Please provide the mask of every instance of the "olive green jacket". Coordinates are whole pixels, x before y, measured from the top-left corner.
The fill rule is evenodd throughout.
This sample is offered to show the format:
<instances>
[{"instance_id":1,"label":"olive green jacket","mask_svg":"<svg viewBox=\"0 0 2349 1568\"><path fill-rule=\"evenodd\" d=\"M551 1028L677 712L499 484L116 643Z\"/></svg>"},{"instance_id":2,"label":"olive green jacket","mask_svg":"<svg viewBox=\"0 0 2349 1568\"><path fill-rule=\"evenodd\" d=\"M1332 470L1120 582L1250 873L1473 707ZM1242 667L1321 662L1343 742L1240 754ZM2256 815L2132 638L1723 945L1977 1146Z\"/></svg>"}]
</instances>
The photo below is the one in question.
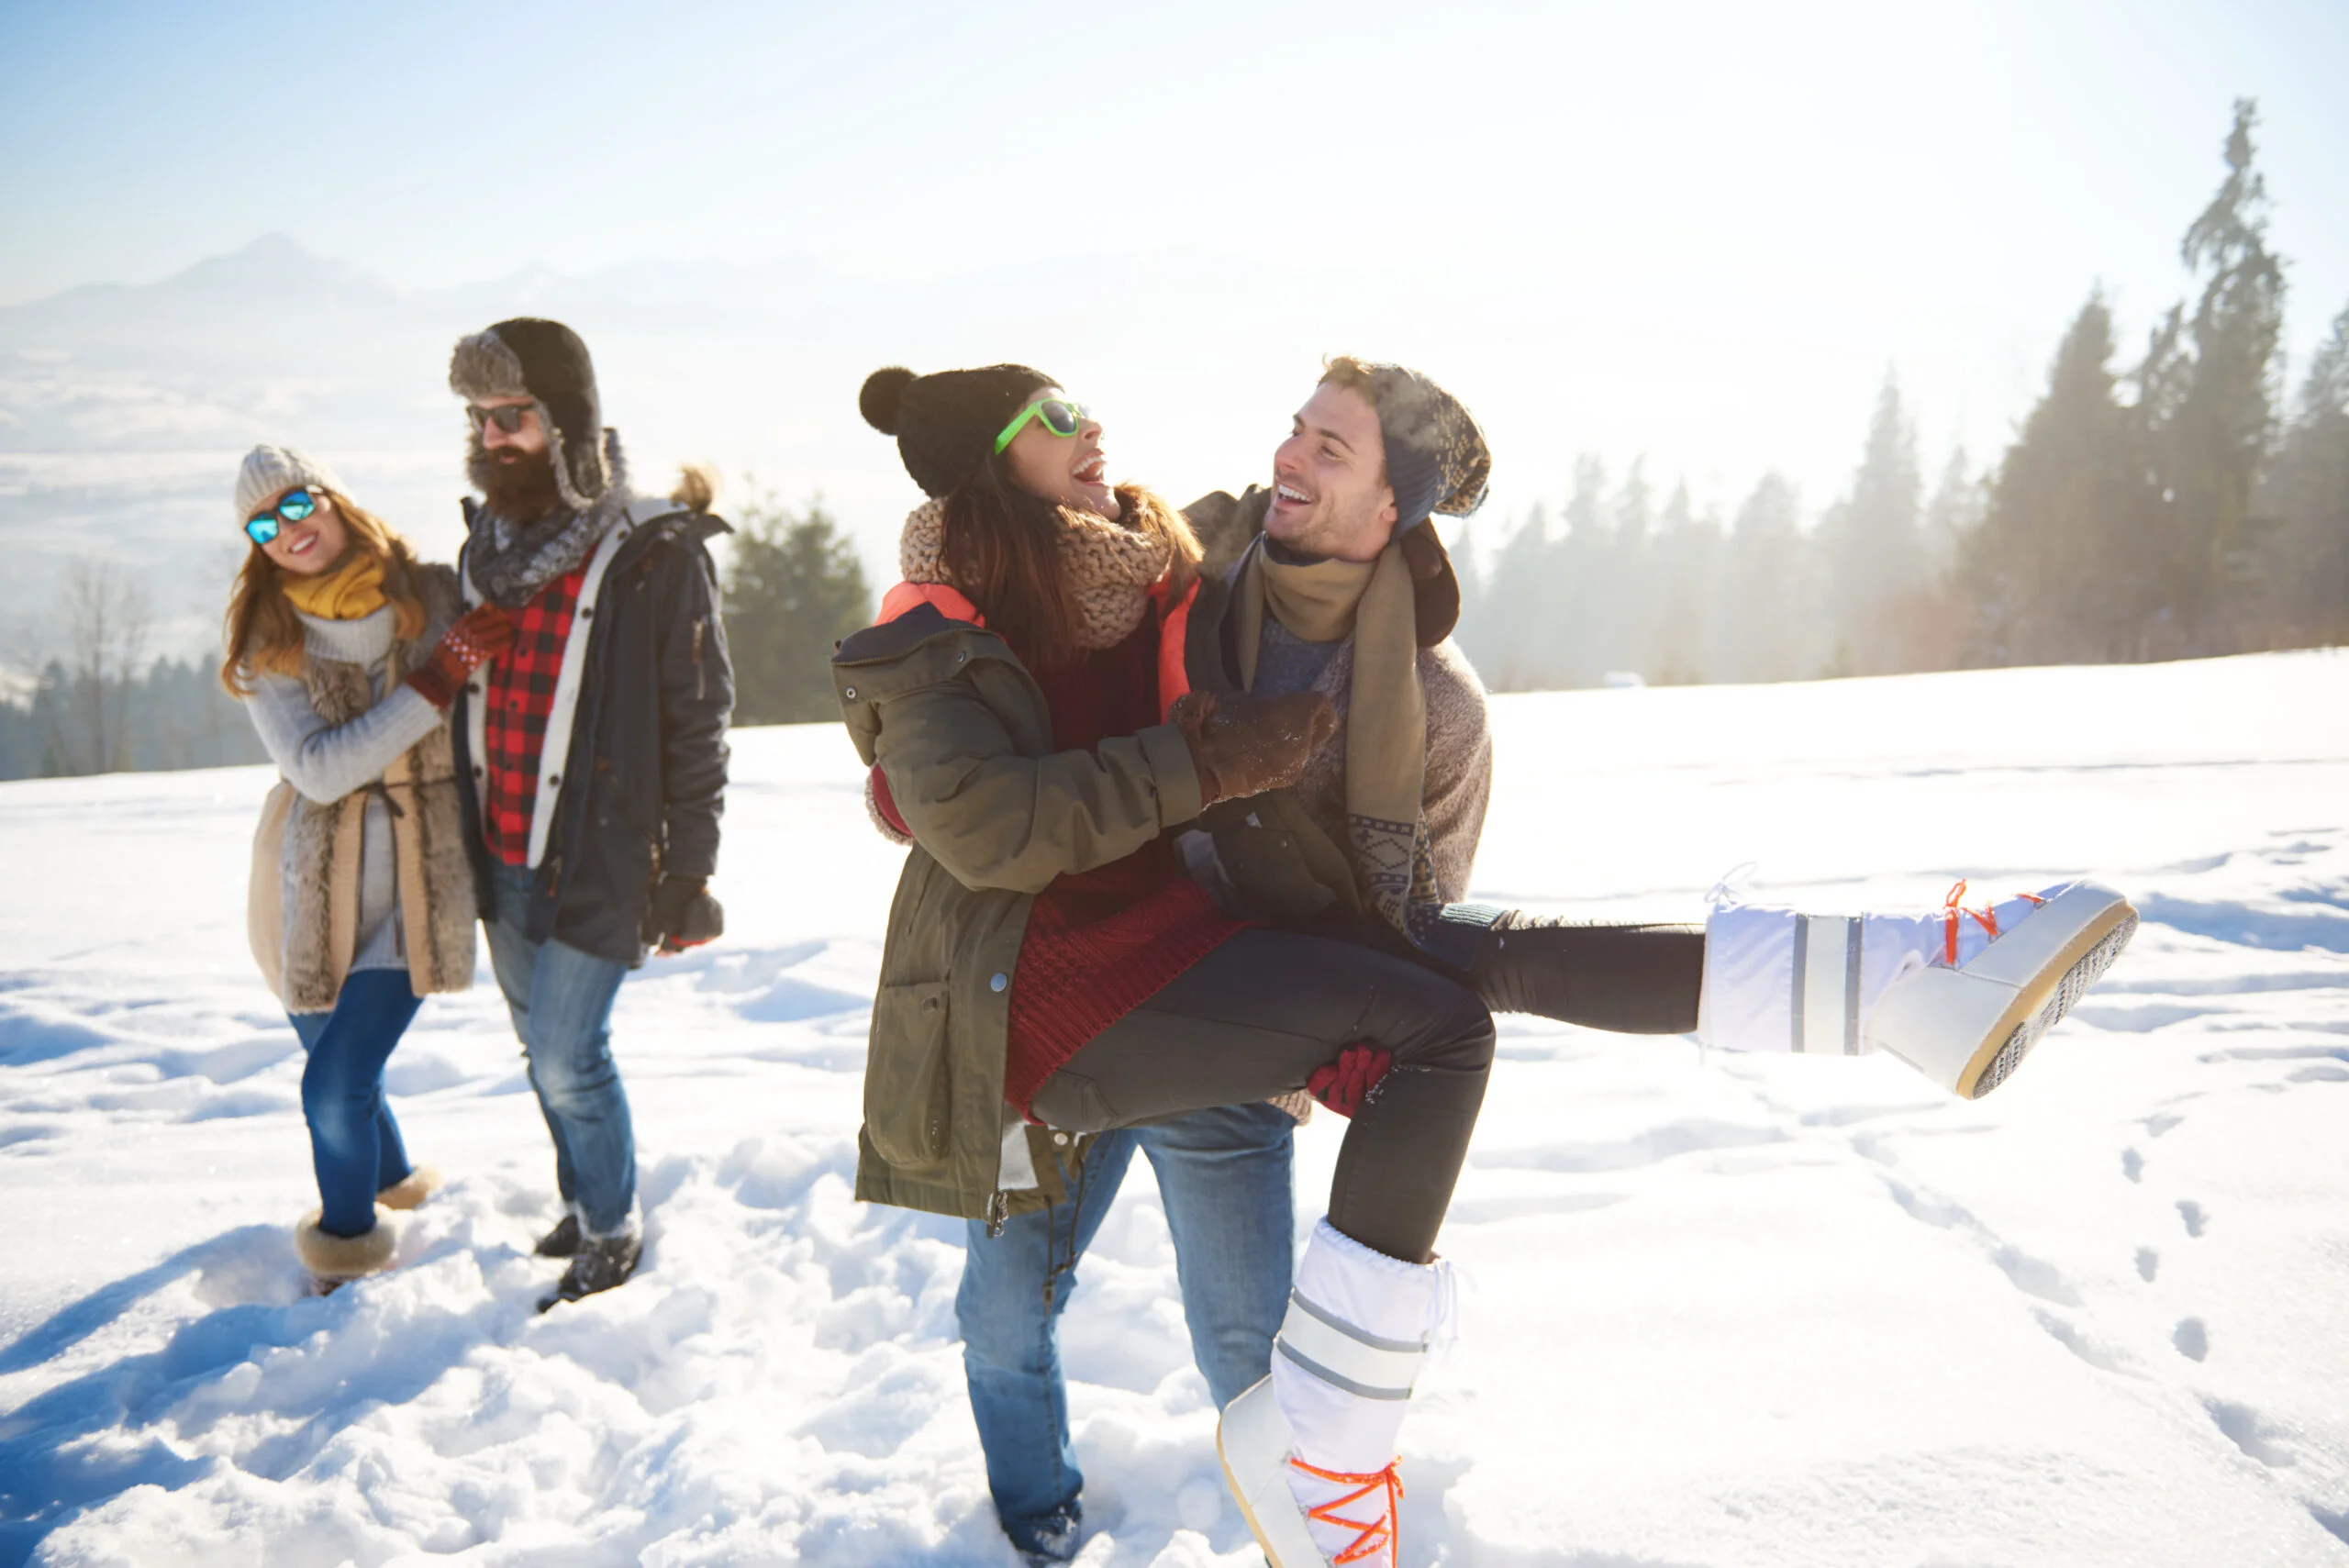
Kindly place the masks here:
<instances>
[{"instance_id":1,"label":"olive green jacket","mask_svg":"<svg viewBox=\"0 0 2349 1568\"><path fill-rule=\"evenodd\" d=\"M859 1198L990 1221L1064 1196L1051 1137L1007 1107L1003 1092L1008 995L1033 897L1060 875L1116 862L1200 814L1202 787L1186 745L1175 727L1163 723L1085 751L1054 751L1050 713L1039 685L999 637L939 608L960 603L952 592L898 589L884 607L891 617L844 640L832 661L836 695L857 753L885 777L897 811L914 836L890 914L871 1028L856 1195ZM1220 584L1202 579L1192 600L1162 617L1162 638L1205 644L1164 651L1199 664L1202 689L1219 689L1211 641L1220 613Z\"/></svg>"}]
</instances>

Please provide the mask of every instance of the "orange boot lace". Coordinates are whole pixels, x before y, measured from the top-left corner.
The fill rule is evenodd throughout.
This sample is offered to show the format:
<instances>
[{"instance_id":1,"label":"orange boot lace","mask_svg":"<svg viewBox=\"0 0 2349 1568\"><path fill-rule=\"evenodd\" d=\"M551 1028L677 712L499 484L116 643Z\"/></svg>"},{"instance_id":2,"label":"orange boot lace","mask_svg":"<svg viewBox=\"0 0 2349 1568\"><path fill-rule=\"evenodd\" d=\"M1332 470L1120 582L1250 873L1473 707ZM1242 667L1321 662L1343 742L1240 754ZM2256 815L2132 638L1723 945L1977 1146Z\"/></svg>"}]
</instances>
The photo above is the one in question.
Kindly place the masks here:
<instances>
[{"instance_id":1,"label":"orange boot lace","mask_svg":"<svg viewBox=\"0 0 2349 1568\"><path fill-rule=\"evenodd\" d=\"M1336 1485L1353 1486L1357 1489L1306 1511L1308 1519L1357 1531L1356 1539L1332 1560L1336 1565L1357 1563L1384 1550L1387 1568L1397 1568L1397 1507L1405 1493L1394 1462L1378 1473L1358 1473L1328 1471L1291 1456L1289 1462L1305 1473ZM1378 1517L1367 1521L1339 1517L1339 1511L1383 1491Z\"/></svg>"},{"instance_id":2,"label":"orange boot lace","mask_svg":"<svg viewBox=\"0 0 2349 1568\"><path fill-rule=\"evenodd\" d=\"M1963 909L1959 904L1967 890L1968 882L1961 878L1950 890L1945 901L1945 958L1949 967L1957 968L1961 915L1974 919L1993 940L1998 936L1994 906L1987 904L1981 910Z\"/></svg>"}]
</instances>

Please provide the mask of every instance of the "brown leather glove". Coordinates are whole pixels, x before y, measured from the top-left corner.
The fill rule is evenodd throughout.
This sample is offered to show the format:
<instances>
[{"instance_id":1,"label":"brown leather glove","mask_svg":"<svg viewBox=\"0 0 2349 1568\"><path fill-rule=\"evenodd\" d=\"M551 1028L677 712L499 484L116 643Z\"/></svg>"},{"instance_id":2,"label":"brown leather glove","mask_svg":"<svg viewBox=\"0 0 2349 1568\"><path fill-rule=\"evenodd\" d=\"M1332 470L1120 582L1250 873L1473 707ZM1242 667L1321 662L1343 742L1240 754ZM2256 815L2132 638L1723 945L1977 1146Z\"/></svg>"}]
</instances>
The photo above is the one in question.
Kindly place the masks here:
<instances>
[{"instance_id":1,"label":"brown leather glove","mask_svg":"<svg viewBox=\"0 0 2349 1568\"><path fill-rule=\"evenodd\" d=\"M516 633L508 612L494 605L484 605L467 612L451 626L427 662L406 675L404 683L442 709L448 708L474 669L508 651Z\"/></svg>"},{"instance_id":2,"label":"brown leather glove","mask_svg":"<svg viewBox=\"0 0 2349 1568\"><path fill-rule=\"evenodd\" d=\"M1302 776L1308 759L1337 730L1337 715L1328 698L1317 691L1259 698L1243 692L1218 694L1192 692L1176 700L1167 715L1186 741L1201 782L1204 806L1295 784Z\"/></svg>"}]
</instances>

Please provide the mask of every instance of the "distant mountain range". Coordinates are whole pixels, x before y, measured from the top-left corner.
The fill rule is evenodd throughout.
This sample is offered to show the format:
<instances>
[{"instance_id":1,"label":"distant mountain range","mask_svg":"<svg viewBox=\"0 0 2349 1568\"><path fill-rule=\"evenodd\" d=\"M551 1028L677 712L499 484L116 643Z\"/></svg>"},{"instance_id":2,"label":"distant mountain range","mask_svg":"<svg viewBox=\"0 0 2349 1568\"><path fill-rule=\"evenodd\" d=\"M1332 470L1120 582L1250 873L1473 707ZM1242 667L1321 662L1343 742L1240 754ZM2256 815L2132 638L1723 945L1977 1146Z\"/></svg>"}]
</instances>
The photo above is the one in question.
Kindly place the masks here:
<instances>
[{"instance_id":1,"label":"distant mountain range","mask_svg":"<svg viewBox=\"0 0 2349 1568\"><path fill-rule=\"evenodd\" d=\"M0 664L55 645L52 604L64 563L87 555L115 562L144 581L158 617L157 650L189 653L211 649L226 589L244 547L228 504L237 462L258 440L300 445L338 470L357 498L440 558L458 545L463 424L444 384L449 346L462 334L514 314L552 315L578 328L596 354L607 419L622 432L639 489L662 489L681 459L718 462L739 508L745 473L792 504L819 490L853 533L874 576L893 576L896 530L915 493L893 450L854 411L863 375L889 361L931 370L1015 356L1058 368L1138 348L1167 325L1152 306L1175 290L1214 325L1182 367L1134 355L1116 393L1097 367L1084 387L1171 435L1178 410L1228 401L1232 348L1261 328L1268 290L1181 261L1087 263L1081 275L1052 279L1018 268L914 284L841 279L808 263L639 262L577 278L541 267L464 287L406 291L276 234L149 286L91 285L0 311L0 543L11 565L0 577ZM1295 386L1265 398L1264 432L1224 419L1234 458L1180 449L1185 463L1158 462L1150 472L1172 490L1171 467L1196 468L1199 490L1254 477ZM1128 458L1143 449L1113 430L1112 446Z\"/></svg>"}]
</instances>

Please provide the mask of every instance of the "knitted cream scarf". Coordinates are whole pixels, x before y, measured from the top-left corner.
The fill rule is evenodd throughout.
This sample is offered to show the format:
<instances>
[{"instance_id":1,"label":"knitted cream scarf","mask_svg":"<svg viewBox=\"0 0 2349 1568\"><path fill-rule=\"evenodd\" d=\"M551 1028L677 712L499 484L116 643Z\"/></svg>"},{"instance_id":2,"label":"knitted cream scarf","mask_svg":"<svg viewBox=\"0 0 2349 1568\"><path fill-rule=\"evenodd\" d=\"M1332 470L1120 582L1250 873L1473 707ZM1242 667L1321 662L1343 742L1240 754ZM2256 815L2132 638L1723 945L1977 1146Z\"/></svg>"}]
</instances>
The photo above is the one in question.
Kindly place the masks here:
<instances>
[{"instance_id":1,"label":"knitted cream scarf","mask_svg":"<svg viewBox=\"0 0 2349 1568\"><path fill-rule=\"evenodd\" d=\"M1075 639L1080 648L1094 650L1116 647L1135 630L1149 607L1149 589L1163 576L1172 562L1172 549L1163 536L1138 532L1088 512L1061 506L1060 554L1078 613ZM915 509L907 517L900 540L900 573L906 582L955 586L944 561L942 539L943 499L934 499ZM1138 487L1123 486L1117 491L1125 515L1163 504Z\"/></svg>"},{"instance_id":2,"label":"knitted cream scarf","mask_svg":"<svg viewBox=\"0 0 2349 1568\"><path fill-rule=\"evenodd\" d=\"M1316 643L1353 638L1353 659L1346 708L1346 807L1357 873L1376 912L1408 935L1412 906L1440 901L1421 817L1426 751L1425 697L1419 676L1416 608L1411 574L1399 545L1390 543L1374 562L1286 562L1275 557L1261 536L1243 558L1236 579L1233 609L1242 684L1252 686L1265 613L1272 613L1293 635Z\"/></svg>"}]
</instances>

